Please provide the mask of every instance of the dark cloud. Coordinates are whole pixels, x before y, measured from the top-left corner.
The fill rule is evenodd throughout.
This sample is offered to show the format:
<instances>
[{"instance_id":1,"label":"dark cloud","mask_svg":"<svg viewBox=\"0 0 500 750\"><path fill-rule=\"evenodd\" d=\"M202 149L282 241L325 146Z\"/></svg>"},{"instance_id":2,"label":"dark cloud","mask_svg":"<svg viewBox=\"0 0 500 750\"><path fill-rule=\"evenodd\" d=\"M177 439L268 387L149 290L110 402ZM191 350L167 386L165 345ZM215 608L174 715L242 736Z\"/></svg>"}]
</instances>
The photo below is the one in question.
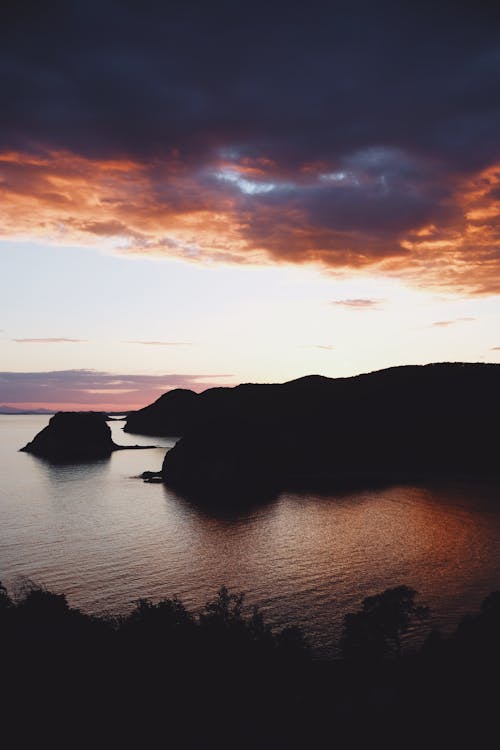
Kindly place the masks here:
<instances>
[{"instance_id":1,"label":"dark cloud","mask_svg":"<svg viewBox=\"0 0 500 750\"><path fill-rule=\"evenodd\" d=\"M500 162L500 54L499 50L500 6L496 3L399 3L391 0L284 2L133 2L113 0L32 2L4 3L0 14L1 153L12 155L0 162L0 196L6 215L0 227L3 236L24 233L98 244L111 238L124 252L150 252L228 262L314 262L330 267L376 267L385 272L408 275L418 281L483 293L500 291L499 178L491 168Z\"/></svg>"},{"instance_id":2,"label":"dark cloud","mask_svg":"<svg viewBox=\"0 0 500 750\"><path fill-rule=\"evenodd\" d=\"M120 374L81 369L43 372L0 372L0 401L9 404L23 403L58 404L70 403L83 404L115 403L124 405L145 404L157 398L163 393L174 388L189 388L199 391L217 384L226 384L233 376L223 374L207 375L175 374L153 375L140 375Z\"/></svg>"},{"instance_id":3,"label":"dark cloud","mask_svg":"<svg viewBox=\"0 0 500 750\"><path fill-rule=\"evenodd\" d=\"M42 343L83 343L88 340L69 338L22 338L18 339L16 338L11 340L17 343L33 343L37 344Z\"/></svg>"},{"instance_id":4,"label":"dark cloud","mask_svg":"<svg viewBox=\"0 0 500 750\"><path fill-rule=\"evenodd\" d=\"M272 152L283 163L290 166L308 159L333 159L375 144L391 144L407 149L447 155L451 162L480 161L498 149L498 7L493 4L450 3L344 2L251 2L145 2L140 4L107 0L68 3L61 0L42 6L34 2L12 3L2 8L3 142L8 147L44 142L85 153L154 154L174 148L203 160L215 147L233 148L254 156Z\"/></svg>"}]
</instances>

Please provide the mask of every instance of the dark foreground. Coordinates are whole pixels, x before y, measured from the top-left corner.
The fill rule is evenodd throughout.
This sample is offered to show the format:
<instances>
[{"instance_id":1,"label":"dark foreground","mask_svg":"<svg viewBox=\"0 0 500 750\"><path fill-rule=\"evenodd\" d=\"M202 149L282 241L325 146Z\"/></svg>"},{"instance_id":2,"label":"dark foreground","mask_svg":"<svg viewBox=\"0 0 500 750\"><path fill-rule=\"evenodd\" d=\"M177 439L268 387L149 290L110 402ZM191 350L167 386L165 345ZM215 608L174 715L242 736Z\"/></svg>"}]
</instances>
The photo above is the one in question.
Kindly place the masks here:
<instances>
[{"instance_id":1,"label":"dark foreground","mask_svg":"<svg viewBox=\"0 0 500 750\"><path fill-rule=\"evenodd\" d=\"M412 590L402 586L366 600L359 612L346 615L338 660L314 661L300 632L291 628L273 634L258 612L246 613L242 597L224 589L197 615L190 614L177 598L154 604L144 600L125 618L95 618L68 607L65 597L31 586L13 600L0 588L0 632L2 640L3 738L13 731L16 747L37 746L208 748L290 748L359 747L382 742L385 747L485 747L487 731L496 731L500 658L500 591L487 597L479 614L466 618L451 636L444 638L429 628L426 608L418 605ZM407 654L403 647L405 632L418 626L427 635L419 651Z\"/></svg>"}]
</instances>

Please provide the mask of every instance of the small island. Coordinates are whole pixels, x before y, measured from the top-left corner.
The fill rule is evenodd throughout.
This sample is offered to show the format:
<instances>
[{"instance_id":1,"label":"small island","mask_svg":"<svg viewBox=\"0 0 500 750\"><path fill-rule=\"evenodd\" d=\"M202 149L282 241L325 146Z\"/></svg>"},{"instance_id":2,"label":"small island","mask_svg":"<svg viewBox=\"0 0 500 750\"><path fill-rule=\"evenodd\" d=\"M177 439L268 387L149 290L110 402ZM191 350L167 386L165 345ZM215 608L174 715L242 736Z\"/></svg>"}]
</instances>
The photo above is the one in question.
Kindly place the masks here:
<instances>
[{"instance_id":1,"label":"small island","mask_svg":"<svg viewBox=\"0 0 500 750\"><path fill-rule=\"evenodd\" d=\"M48 425L36 435L34 439L19 450L54 461L62 461L95 460L109 457L114 451L128 449L136 449L149 448L155 446L118 446L112 439L111 430L106 421L106 414L97 412L59 412L51 418Z\"/></svg>"}]
</instances>

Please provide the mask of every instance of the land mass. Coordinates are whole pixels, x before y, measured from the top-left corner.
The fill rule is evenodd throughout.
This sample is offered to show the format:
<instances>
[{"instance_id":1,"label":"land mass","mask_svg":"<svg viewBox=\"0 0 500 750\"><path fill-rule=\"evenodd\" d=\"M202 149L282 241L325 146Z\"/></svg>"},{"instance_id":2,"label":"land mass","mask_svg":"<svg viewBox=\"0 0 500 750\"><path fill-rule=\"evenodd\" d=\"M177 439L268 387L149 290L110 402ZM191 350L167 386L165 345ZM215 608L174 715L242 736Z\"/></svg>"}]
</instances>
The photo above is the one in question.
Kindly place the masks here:
<instances>
[{"instance_id":1,"label":"land mass","mask_svg":"<svg viewBox=\"0 0 500 750\"><path fill-rule=\"evenodd\" d=\"M429 365L396 367L353 377L333 379L314 375L281 384L245 384L232 388L213 388L199 394L188 391L174 390L163 395L157 402L129 416L125 430L150 434L183 436L164 458L162 473L165 483L182 491L208 495L247 491L253 493L283 489L327 487L340 482L393 481L441 476L499 476L497 433L500 410L500 365L476 363L438 363Z\"/></svg>"}]
</instances>

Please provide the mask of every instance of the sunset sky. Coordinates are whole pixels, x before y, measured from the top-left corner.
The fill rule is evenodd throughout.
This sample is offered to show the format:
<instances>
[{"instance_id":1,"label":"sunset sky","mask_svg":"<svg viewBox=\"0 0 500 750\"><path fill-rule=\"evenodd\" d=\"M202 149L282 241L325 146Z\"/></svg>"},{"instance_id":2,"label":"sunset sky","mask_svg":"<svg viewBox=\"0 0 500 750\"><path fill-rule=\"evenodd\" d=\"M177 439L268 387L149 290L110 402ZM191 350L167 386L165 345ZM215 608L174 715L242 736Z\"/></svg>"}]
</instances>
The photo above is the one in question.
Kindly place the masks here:
<instances>
[{"instance_id":1,"label":"sunset sky","mask_svg":"<svg viewBox=\"0 0 500 750\"><path fill-rule=\"evenodd\" d=\"M0 28L0 265L2 280L0 311L0 406L122 410L142 406L172 388L290 380L311 373L342 377L394 365L438 361L500 361L500 14L498 3L326 2L71 2L22 2L3 5Z\"/></svg>"}]
</instances>

